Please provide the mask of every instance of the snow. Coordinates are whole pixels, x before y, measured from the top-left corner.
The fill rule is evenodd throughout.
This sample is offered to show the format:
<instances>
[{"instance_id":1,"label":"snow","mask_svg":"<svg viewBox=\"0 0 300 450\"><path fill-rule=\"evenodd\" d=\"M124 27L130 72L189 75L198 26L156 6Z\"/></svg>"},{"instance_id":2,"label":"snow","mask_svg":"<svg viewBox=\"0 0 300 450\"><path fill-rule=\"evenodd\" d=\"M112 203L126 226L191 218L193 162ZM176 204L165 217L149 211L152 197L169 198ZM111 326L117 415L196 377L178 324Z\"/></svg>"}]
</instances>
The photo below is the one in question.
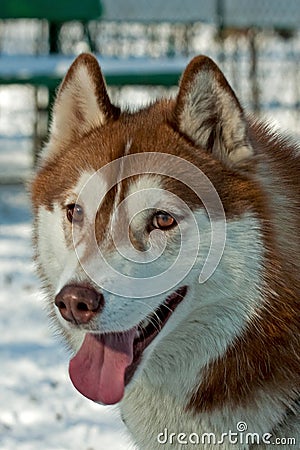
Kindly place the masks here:
<instances>
[{"instance_id":1,"label":"snow","mask_svg":"<svg viewBox=\"0 0 300 450\"><path fill-rule=\"evenodd\" d=\"M31 228L31 218L28 195L20 184L19 186L0 186L0 333L1 337L0 350L1 369L0 374L0 450L41 450L64 450L80 448L82 450L103 450L109 448L116 450L124 450L132 447L116 408L97 405L81 396L73 387L67 375L68 357L62 344L51 333L43 306L43 297L35 274L32 259Z\"/></svg>"}]
</instances>

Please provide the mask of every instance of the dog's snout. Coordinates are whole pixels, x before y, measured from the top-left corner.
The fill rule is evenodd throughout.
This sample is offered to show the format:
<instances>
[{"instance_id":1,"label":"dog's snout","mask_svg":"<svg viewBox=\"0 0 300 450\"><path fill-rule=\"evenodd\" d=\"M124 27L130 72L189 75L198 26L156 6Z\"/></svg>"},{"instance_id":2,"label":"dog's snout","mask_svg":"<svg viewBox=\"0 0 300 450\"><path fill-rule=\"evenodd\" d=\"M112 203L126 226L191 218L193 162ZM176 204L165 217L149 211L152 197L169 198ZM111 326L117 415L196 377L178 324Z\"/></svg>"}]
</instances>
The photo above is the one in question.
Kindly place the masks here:
<instances>
[{"instance_id":1,"label":"dog's snout","mask_svg":"<svg viewBox=\"0 0 300 450\"><path fill-rule=\"evenodd\" d=\"M59 292L55 299L55 304L58 308L63 318L67 321L77 324L86 324L92 320L97 315L104 305L104 300L103 295L99 293L93 288L84 286L67 285Z\"/></svg>"}]
</instances>

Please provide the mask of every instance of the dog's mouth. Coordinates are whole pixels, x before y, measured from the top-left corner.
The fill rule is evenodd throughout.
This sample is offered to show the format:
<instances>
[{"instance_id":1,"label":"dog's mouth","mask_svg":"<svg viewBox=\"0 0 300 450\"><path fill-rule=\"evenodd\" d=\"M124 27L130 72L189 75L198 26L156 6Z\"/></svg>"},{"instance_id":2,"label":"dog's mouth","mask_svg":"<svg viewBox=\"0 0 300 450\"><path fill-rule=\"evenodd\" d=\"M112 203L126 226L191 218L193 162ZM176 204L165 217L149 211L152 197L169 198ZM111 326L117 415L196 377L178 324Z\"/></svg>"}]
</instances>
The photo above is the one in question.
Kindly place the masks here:
<instances>
[{"instance_id":1,"label":"dog's mouth","mask_svg":"<svg viewBox=\"0 0 300 450\"><path fill-rule=\"evenodd\" d=\"M94 401L105 404L114 404L119 402L123 397L125 387L131 380L138 366L141 361L144 350L150 345L163 328L168 321L170 317L187 293L187 287L183 286L173 293L149 316L135 327L125 332L101 334L87 333L80 349L70 362L69 368L69 372L72 382L77 390L86 397Z\"/></svg>"}]
</instances>

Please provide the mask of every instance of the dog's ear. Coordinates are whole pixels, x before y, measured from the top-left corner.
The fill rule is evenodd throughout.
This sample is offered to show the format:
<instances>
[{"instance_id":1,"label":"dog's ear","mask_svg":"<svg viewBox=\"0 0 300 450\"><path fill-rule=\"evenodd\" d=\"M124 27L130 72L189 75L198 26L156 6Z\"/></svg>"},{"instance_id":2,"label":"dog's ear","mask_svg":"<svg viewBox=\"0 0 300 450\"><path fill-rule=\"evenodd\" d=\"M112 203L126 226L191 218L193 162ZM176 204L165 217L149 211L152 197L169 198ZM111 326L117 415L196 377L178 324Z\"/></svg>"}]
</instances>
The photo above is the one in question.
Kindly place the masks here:
<instances>
[{"instance_id":1,"label":"dog's ear","mask_svg":"<svg viewBox=\"0 0 300 450\"><path fill-rule=\"evenodd\" d=\"M90 54L81 54L73 62L60 86L54 103L53 110L49 142L45 149L45 153L51 155L71 142L81 137L93 128L101 126L110 119L114 119L119 117L120 109L111 104L107 91L105 81L102 75L98 62L95 57Z\"/></svg>"},{"instance_id":2,"label":"dog's ear","mask_svg":"<svg viewBox=\"0 0 300 450\"><path fill-rule=\"evenodd\" d=\"M247 129L243 111L234 93L220 70L212 60L204 56L198 56L191 61L182 75L179 91L175 108L175 118L178 129L197 145L209 152L223 162L232 166L242 163L253 155L253 151L247 139Z\"/></svg>"}]
</instances>

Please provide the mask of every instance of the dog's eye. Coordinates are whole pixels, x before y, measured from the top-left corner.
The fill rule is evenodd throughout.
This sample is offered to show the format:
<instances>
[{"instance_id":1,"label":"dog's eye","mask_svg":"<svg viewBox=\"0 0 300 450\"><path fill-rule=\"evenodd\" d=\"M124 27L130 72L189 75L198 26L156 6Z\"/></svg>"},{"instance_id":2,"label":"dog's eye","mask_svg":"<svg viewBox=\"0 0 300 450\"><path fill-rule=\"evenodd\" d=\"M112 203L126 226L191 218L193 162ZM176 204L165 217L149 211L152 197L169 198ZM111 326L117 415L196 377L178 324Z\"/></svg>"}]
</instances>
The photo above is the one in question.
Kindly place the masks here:
<instances>
[{"instance_id":1,"label":"dog's eye","mask_svg":"<svg viewBox=\"0 0 300 450\"><path fill-rule=\"evenodd\" d=\"M66 212L67 218L69 222L79 224L83 222L84 215L83 210L83 208L79 205L74 203L66 206Z\"/></svg>"},{"instance_id":2,"label":"dog's eye","mask_svg":"<svg viewBox=\"0 0 300 450\"><path fill-rule=\"evenodd\" d=\"M163 230L167 230L172 228L176 226L177 224L175 218L166 212L162 211L158 211L153 217L153 221L152 222L154 227Z\"/></svg>"}]
</instances>

